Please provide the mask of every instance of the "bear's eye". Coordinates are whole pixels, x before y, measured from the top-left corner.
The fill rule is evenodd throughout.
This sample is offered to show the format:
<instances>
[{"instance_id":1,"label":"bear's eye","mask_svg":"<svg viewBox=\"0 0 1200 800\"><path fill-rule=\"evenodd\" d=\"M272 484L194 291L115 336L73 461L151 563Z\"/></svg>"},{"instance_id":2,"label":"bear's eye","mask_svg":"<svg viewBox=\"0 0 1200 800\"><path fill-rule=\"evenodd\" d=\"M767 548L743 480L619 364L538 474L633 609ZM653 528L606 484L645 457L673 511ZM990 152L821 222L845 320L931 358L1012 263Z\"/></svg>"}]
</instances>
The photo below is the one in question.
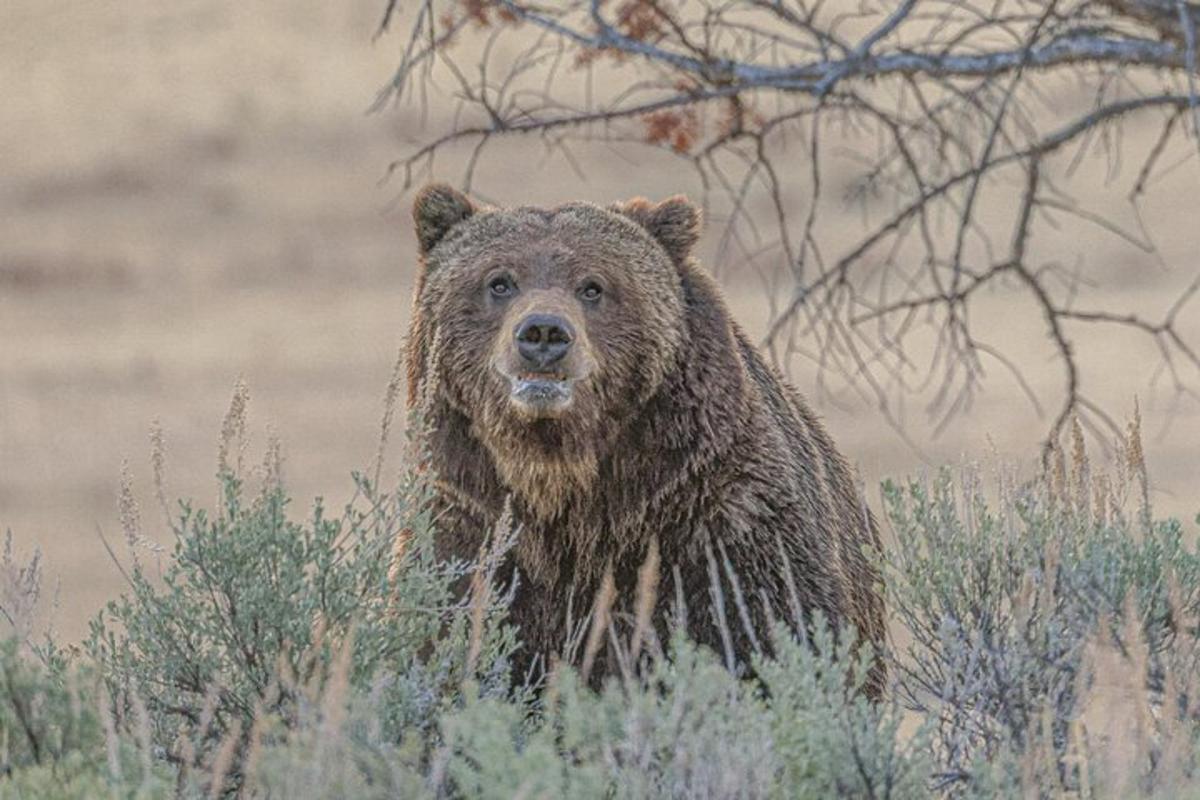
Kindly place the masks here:
<instances>
[{"instance_id":1,"label":"bear's eye","mask_svg":"<svg viewBox=\"0 0 1200 800\"><path fill-rule=\"evenodd\" d=\"M590 302L595 302L599 300L603 293L602 287L597 282L588 282L581 287L579 291L579 296L584 300Z\"/></svg>"},{"instance_id":2,"label":"bear's eye","mask_svg":"<svg viewBox=\"0 0 1200 800\"><path fill-rule=\"evenodd\" d=\"M515 293L516 289L515 283L507 276L498 276L489 281L489 290L492 295L499 298L507 297Z\"/></svg>"}]
</instances>

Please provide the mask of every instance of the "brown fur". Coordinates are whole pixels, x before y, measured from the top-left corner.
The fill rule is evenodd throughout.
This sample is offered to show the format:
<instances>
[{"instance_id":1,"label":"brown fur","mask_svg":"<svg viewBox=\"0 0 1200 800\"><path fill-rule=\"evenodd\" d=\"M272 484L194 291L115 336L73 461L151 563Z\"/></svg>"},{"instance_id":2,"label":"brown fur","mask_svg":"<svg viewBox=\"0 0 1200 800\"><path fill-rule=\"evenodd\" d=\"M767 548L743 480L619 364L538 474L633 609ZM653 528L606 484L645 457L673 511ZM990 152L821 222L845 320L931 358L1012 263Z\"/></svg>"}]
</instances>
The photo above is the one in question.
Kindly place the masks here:
<instances>
[{"instance_id":1,"label":"brown fur","mask_svg":"<svg viewBox=\"0 0 1200 800\"><path fill-rule=\"evenodd\" d=\"M763 359L732 319L718 288L688 255L700 231L698 211L681 197L655 205L639 199L607 209L577 202L553 208L480 209L448 186L423 190L414 209L421 255L408 354L410 403L422 403L432 467L439 477L440 553L471 560L510 496L519 533L504 574L519 580L511 614L524 644L518 669L535 668L564 646L570 609L578 621L610 568L627 612L648 546L657 536L663 568L654 626L662 635L675 596L685 599L688 633L722 653L724 648L710 587L714 559L725 598L725 615L737 663L747 665L755 642L767 646L769 620L794 621L792 597L798 599L803 619L818 610L838 629L853 623L864 640L881 645L885 627L877 576L868 555L880 547L875 522L855 486L852 472L811 410ZM559 313L579 333L562 371L573 382L569 407L542 415L524 410L511 399L512 327L526 312ZM501 301L488 292L496 274L511 275L519 291ZM724 557L732 566L753 630L742 624ZM589 280L604 286L601 301L589 305L576 288ZM873 697L882 691L883 668L877 664L866 688Z\"/></svg>"}]
</instances>

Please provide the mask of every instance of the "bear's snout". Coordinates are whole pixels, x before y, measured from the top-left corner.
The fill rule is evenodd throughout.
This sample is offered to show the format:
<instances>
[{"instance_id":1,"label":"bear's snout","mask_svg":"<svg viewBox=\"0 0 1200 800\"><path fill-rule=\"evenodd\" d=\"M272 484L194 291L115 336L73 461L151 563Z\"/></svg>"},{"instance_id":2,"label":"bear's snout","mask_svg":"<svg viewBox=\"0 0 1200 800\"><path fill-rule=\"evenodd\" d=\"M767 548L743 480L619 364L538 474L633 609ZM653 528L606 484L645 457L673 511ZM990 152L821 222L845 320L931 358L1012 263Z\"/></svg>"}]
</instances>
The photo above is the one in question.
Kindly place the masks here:
<instances>
[{"instance_id":1,"label":"bear's snout","mask_svg":"<svg viewBox=\"0 0 1200 800\"><path fill-rule=\"evenodd\" d=\"M492 347L492 367L508 385L508 401L523 420L563 417L574 406L575 386L589 377L597 365L591 353L585 321L574 316L560 291L534 289L511 307L499 328Z\"/></svg>"},{"instance_id":2,"label":"bear's snout","mask_svg":"<svg viewBox=\"0 0 1200 800\"><path fill-rule=\"evenodd\" d=\"M574 330L569 322L560 316L549 314L531 314L520 321L514 332L516 347L524 362L534 371L546 372L557 364L567 355L575 338Z\"/></svg>"}]
</instances>

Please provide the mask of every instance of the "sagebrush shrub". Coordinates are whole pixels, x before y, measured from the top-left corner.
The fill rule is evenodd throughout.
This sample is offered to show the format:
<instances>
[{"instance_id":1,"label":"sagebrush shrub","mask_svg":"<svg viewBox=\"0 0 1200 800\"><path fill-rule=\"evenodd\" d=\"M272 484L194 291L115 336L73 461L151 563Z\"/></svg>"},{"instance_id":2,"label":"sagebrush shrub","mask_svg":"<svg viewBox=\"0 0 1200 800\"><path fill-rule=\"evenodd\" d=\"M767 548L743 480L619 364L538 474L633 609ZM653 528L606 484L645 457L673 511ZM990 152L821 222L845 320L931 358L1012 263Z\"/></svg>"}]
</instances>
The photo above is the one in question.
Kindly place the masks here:
<instances>
[{"instance_id":1,"label":"sagebrush shrub","mask_svg":"<svg viewBox=\"0 0 1200 800\"><path fill-rule=\"evenodd\" d=\"M544 686L524 687L507 666L521 634L503 623L513 587L493 585L497 564L519 533L502 524L476 563L439 563L433 554L428 479L416 454L391 492L380 490L381 455L370 479L355 474L356 497L335 517L319 501L303 517L293 513L272 446L261 488L241 472L245 397L242 389L226 422L221 452L220 501L212 512L181 502L169 526L173 545L159 573L135 556L146 543L131 486L123 486L121 508L131 553L127 592L94 619L87 642L72 654L34 639L28 621L40 581L39 567L4 559L4 605L19 605L21 623L0 650L0 797L379 797L779 798L972 796L1199 797L1200 554L1179 522L1153 520L1136 428L1123 444L1115 480L1096 475L1078 439L1070 466L1056 450L1043 477L1021 485L1001 474L998 491L988 494L976 469L883 488L894 540L881 565L893 625L892 686L885 700L873 705L858 692L871 656L837 640L819 616L803 641L781 626L749 681L730 674L721 657L675 631L667 642L620 641L597 601L582 658L555 663ZM625 666L598 691L588 687L587 664L607 642ZM638 592L653 591L656 580L644 574Z\"/></svg>"},{"instance_id":2,"label":"sagebrush shrub","mask_svg":"<svg viewBox=\"0 0 1200 800\"><path fill-rule=\"evenodd\" d=\"M1044 478L1021 486L1003 481L993 511L973 470L956 482L945 469L934 480L884 486L884 499L896 540L885 565L889 608L900 624L897 691L905 705L933 725L937 771L934 788L967 792L1022 780L1076 792L1103 781L1086 752L1107 750L1112 743L1087 739L1087 706L1097 701L1096 685L1120 673L1132 692L1130 712L1147 720L1142 730L1126 729L1138 755L1127 766L1138 771L1124 791L1153 791L1163 776L1164 735L1185 721L1190 729L1196 718L1196 691L1185 689L1197 670L1197 612L1200 608L1200 551L1187 541L1179 521L1152 521L1136 423L1121 448L1118 483L1092 476L1077 427L1071 470L1057 451ZM1104 658L1106 674L1097 674L1097 661ZM1187 766L1175 758L1173 770Z\"/></svg>"},{"instance_id":3,"label":"sagebrush shrub","mask_svg":"<svg viewBox=\"0 0 1200 800\"><path fill-rule=\"evenodd\" d=\"M229 736L245 738L260 715L294 726L303 712L304 690L323 684L341 646L353 648L345 664L348 691L371 691L383 734L398 742L403 735L426 737L434 730L438 714L454 703L459 684L468 677L480 682L486 692L507 693L509 681L503 658L512 648L512 633L492 623L501 608L487 607L488 623L477 634L482 651L469 672L466 657L469 631L466 609L451 596L451 584L468 572L469 564L440 564L434 560L424 484L411 480L394 493L378 493L362 476L355 476L360 497L332 519L319 501L306 521L293 521L287 513L288 499L282 488L273 484L248 499L240 480L228 472L221 476L223 505L214 515L184 504L173 530L176 545L161 580L136 565L129 574L129 591L94 620L85 647L117 696L140 696L150 713L154 738L166 758L184 768L209 765ZM402 564L392 564L393 544L400 534L408 538Z\"/></svg>"}]
</instances>

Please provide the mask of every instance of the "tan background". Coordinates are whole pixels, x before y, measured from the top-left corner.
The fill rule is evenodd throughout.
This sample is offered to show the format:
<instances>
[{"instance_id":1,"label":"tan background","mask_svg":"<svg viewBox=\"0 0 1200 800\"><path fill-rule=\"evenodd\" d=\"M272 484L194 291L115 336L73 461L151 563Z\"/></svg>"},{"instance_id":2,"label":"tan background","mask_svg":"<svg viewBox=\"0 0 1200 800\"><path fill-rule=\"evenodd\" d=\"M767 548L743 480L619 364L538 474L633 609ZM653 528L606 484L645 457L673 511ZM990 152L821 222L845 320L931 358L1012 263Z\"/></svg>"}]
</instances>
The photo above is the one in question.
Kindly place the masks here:
<instances>
[{"instance_id":1,"label":"tan background","mask_svg":"<svg viewBox=\"0 0 1200 800\"><path fill-rule=\"evenodd\" d=\"M56 626L69 637L81 634L88 616L120 586L95 531L118 541L117 496L121 461L128 457L150 533L163 538L153 506L146 431L154 417L167 429L169 492L211 503L218 429L236 378L248 381L257 460L268 424L284 439L287 478L301 510L318 494L338 504L348 495L349 473L373 458L382 396L406 324L413 258L406 203L395 183L380 183L387 163L423 136L420 109L400 106L370 116L364 112L397 61L401 36L370 40L383 2L179 0L175 3L8 0L0 5L0 504L0 527L11 528L20 552L41 548L62 591ZM932 463L984 457L994 447L1002 456L1030 466L1049 420L1038 418L997 372L989 393L935 441L919 400L912 403L908 426L929 462L901 443L872 409L856 402L820 406L839 441L873 488L882 476L912 474ZM1068 260L1080 256L1101 285L1088 295L1089 305L1154 311L1163 308L1200 268L1200 204L1194 160L1161 184L1147 210L1163 261L1117 245L1089 228L1069 237ZM1191 517L1200 506L1193 482L1200 417L1193 402L1168 415L1169 397L1146 386L1156 364L1150 344L1097 328L1079 332L1091 392L1120 418L1142 397L1159 509ZM475 182L488 196L507 202L597 201L698 190L694 178L673 159L640 148L615 159L606 149L584 150L585 183L525 141L495 150ZM980 324L1021 356L1052 409L1058 381L1038 318L1021 310L1020 296L994 293L981 310ZM751 280L726 280L734 306L750 331L762 334L764 302ZM1101 209L1129 221L1120 193L1107 195L1102 176L1082 185ZM438 162L438 177L461 177L462 152ZM858 219L849 214L826 222L853 235ZM1185 325L1200 340L1200 303L1189 312ZM1127 132L1135 145L1149 134L1135 124Z\"/></svg>"}]
</instances>

